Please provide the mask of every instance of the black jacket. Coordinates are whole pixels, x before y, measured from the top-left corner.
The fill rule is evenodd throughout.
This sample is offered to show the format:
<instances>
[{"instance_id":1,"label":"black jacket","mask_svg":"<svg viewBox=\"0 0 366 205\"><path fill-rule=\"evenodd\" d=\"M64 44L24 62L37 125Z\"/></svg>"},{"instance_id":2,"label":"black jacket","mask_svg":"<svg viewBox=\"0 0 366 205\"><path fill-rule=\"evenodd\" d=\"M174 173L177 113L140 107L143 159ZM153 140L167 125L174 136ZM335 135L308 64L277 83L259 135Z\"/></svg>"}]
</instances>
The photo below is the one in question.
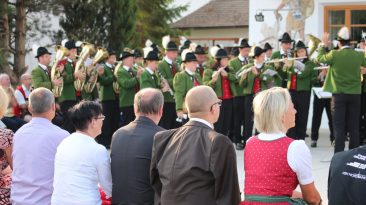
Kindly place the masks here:
<instances>
[{"instance_id":1,"label":"black jacket","mask_svg":"<svg viewBox=\"0 0 366 205\"><path fill-rule=\"evenodd\" d=\"M113 136L111 146L111 167L113 187L112 188L112 204L125 205L152 205L154 202L154 192L150 184L150 179L149 175L153 138L156 133L165 129L156 125L153 121L146 117L137 117L134 121L116 131Z\"/></svg>"}]
</instances>

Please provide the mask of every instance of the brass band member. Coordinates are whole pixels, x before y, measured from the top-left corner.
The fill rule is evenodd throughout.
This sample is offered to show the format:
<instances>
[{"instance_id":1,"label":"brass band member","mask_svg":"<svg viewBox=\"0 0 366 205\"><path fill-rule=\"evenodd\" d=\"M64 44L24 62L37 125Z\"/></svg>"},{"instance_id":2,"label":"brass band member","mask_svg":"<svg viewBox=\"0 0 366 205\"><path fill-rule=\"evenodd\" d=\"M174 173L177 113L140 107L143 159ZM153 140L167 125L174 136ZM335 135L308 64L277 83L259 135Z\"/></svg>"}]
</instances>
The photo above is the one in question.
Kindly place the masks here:
<instances>
[{"instance_id":1,"label":"brass band member","mask_svg":"<svg viewBox=\"0 0 366 205\"><path fill-rule=\"evenodd\" d=\"M62 127L70 133L76 132L72 124L70 119L68 110L76 104L77 104L77 100L81 95L81 93L76 93L74 84L75 78L85 79L85 74L78 72L74 74L75 64L77 53L77 48L73 40L68 40L64 45L69 51L69 55L67 56L64 68L63 81L63 89L61 95L58 99L59 104L64 117L63 125Z\"/></svg>"},{"instance_id":2,"label":"brass band member","mask_svg":"<svg viewBox=\"0 0 366 205\"><path fill-rule=\"evenodd\" d=\"M112 49L108 49L109 58L105 62L103 68L98 69L98 80L100 87L100 96L101 103L103 110L103 114L105 117L102 128L102 134L97 139L99 143L109 148L111 142L111 138L114 132L118 129L119 125L120 112L119 111L119 96L114 92L113 85L115 80L114 73L117 53Z\"/></svg>"},{"instance_id":3,"label":"brass band member","mask_svg":"<svg viewBox=\"0 0 366 205\"><path fill-rule=\"evenodd\" d=\"M354 120L359 118L360 112L360 106L361 98L360 100L361 88L361 66L365 67L366 63L365 54L354 50L350 48L350 33L347 27L342 27L338 34L339 50L333 50L328 53L325 52L325 47L328 47L329 38L329 34L325 33L322 39L322 43L318 51L317 62L324 63L330 65L325 81L323 89L332 93L332 112L335 141L335 153L343 151L345 146L345 133L348 132L350 140L349 143L349 149L358 147L360 143L359 134L359 123L355 123Z\"/></svg>"},{"instance_id":4,"label":"brass band member","mask_svg":"<svg viewBox=\"0 0 366 205\"><path fill-rule=\"evenodd\" d=\"M197 66L197 59L194 53L187 49L185 49L182 53L182 61L184 70L176 74L174 78L173 84L175 92L174 95L175 95L176 109L177 114L178 118L183 119L185 119L183 115L188 113L188 112L185 106L185 99L186 95L190 89L196 86L202 85L202 79L199 73L196 72ZM186 121L187 119L183 120Z\"/></svg>"},{"instance_id":5,"label":"brass band member","mask_svg":"<svg viewBox=\"0 0 366 205\"><path fill-rule=\"evenodd\" d=\"M136 118L134 113L133 106L134 97L135 93L139 91L140 88L139 83L139 79L142 73L142 69L138 69L136 72L133 68L134 60L134 56L131 49L125 48L120 56L120 60L123 62L123 66L117 71L117 81L119 85L119 102L120 110L122 113L122 127L128 124Z\"/></svg>"},{"instance_id":6,"label":"brass band member","mask_svg":"<svg viewBox=\"0 0 366 205\"><path fill-rule=\"evenodd\" d=\"M173 79L175 75L179 72L179 68L176 63L176 59L178 54L178 48L175 42L171 41L169 36L165 36L163 39L163 46L165 50L165 56L158 66L158 71L168 82L170 88L174 93L173 84ZM177 114L176 115L174 95L172 92L163 92L164 100L163 115L158 125L166 129L170 129L175 128L178 126L176 122Z\"/></svg>"},{"instance_id":7,"label":"brass band member","mask_svg":"<svg viewBox=\"0 0 366 205\"><path fill-rule=\"evenodd\" d=\"M197 67L196 72L200 74L201 78L203 77L203 73L204 71L207 67L206 62L207 64L207 54L203 47L201 45L197 45L194 52L196 56L197 60Z\"/></svg>"},{"instance_id":8,"label":"brass band member","mask_svg":"<svg viewBox=\"0 0 366 205\"><path fill-rule=\"evenodd\" d=\"M281 42L281 47L279 51L273 52L271 59L277 59L288 58L293 57L293 54L291 50L293 41L290 36L287 32L285 32L282 37L282 38L278 40ZM275 76L274 81L275 84L273 85L286 88L287 86L287 74L284 70L283 68L284 64L282 63L274 63L274 66L276 70L278 73L279 74Z\"/></svg>"},{"instance_id":9,"label":"brass band member","mask_svg":"<svg viewBox=\"0 0 366 205\"><path fill-rule=\"evenodd\" d=\"M240 77L239 85L243 87L243 92L245 97L244 100L244 143L252 136L253 132L253 114L252 105L255 94L261 91L269 88L273 79L271 76L264 72L268 69L274 69L265 64L265 51L259 47L254 47L254 62L249 64L244 67L247 72L243 72Z\"/></svg>"},{"instance_id":10,"label":"brass band member","mask_svg":"<svg viewBox=\"0 0 366 205\"><path fill-rule=\"evenodd\" d=\"M220 108L220 115L218 121L214 125L216 131L222 134L227 136L232 122L233 102L233 97L236 93L235 86L236 78L234 73L229 67L228 55L226 50L216 46L211 48L210 49L210 53L214 59L215 62L212 68L205 70L203 80L205 85L212 87L215 91L218 98L222 100L222 105Z\"/></svg>"},{"instance_id":11,"label":"brass band member","mask_svg":"<svg viewBox=\"0 0 366 205\"><path fill-rule=\"evenodd\" d=\"M305 140L306 134L307 125L309 109L311 92L312 82L316 76L314 68L317 65L312 61L310 60L307 52L307 48L302 41L298 41L295 47L295 57L306 57L306 58L288 62L285 63L285 67L288 66L287 72L288 74L288 82L287 87L290 93L294 107L297 111L295 118L295 126L289 129L287 135L288 136L294 139L300 139Z\"/></svg>"},{"instance_id":12,"label":"brass band member","mask_svg":"<svg viewBox=\"0 0 366 205\"><path fill-rule=\"evenodd\" d=\"M145 69L142 74L140 80L140 89L147 88L153 88L160 89L161 87L161 78L160 80L156 71L158 66L159 59L158 54L156 51L154 51L152 47L145 47L144 50L144 58L146 65Z\"/></svg>"},{"instance_id":13,"label":"brass band member","mask_svg":"<svg viewBox=\"0 0 366 205\"><path fill-rule=\"evenodd\" d=\"M233 135L237 150L243 150L244 148L243 141L244 141L242 127L244 128L244 115L245 117L244 108L244 96L243 87L239 85L239 81L238 79L235 83L236 89L236 94L234 97L233 104L234 106L233 111L234 109L233 115L234 119L233 124ZM239 51L239 55L232 59L229 64L235 73L239 71L242 67L248 64L249 64L249 55L251 48L251 47L248 43L247 39L242 39L240 40Z\"/></svg>"}]
</instances>

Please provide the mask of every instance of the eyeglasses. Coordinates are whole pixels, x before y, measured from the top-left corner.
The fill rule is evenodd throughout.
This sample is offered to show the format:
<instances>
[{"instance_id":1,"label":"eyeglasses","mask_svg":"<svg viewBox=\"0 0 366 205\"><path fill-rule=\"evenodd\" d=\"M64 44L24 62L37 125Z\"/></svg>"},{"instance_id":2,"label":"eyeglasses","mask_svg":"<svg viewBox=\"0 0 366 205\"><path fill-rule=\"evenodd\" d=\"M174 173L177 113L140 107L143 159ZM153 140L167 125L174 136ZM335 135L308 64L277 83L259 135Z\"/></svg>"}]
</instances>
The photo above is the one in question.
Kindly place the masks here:
<instances>
[{"instance_id":1,"label":"eyeglasses","mask_svg":"<svg viewBox=\"0 0 366 205\"><path fill-rule=\"evenodd\" d=\"M213 107L213 106L217 104L219 107L222 105L222 100L220 100L211 105L210 110L211 112Z\"/></svg>"},{"instance_id":2,"label":"eyeglasses","mask_svg":"<svg viewBox=\"0 0 366 205\"><path fill-rule=\"evenodd\" d=\"M103 115L99 116L101 117L97 117L94 119L99 119L104 120L105 118L105 116Z\"/></svg>"}]
</instances>

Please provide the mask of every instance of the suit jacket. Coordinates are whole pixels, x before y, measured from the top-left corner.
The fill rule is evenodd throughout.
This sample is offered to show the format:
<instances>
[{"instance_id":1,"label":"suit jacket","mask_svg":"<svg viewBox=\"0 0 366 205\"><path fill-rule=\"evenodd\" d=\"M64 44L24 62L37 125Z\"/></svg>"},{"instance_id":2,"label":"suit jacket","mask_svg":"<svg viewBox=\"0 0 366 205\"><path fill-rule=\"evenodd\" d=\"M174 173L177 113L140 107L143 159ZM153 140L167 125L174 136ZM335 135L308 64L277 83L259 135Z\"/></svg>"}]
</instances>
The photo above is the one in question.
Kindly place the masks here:
<instances>
[{"instance_id":1,"label":"suit jacket","mask_svg":"<svg viewBox=\"0 0 366 205\"><path fill-rule=\"evenodd\" d=\"M359 52L349 48L346 48L338 50L333 50L327 53L324 47L320 47L318 51L317 61L321 63L325 63L330 65L325 81L323 89L328 92L340 94L361 94L361 73L360 66L366 66L366 60L364 52Z\"/></svg>"},{"instance_id":2,"label":"suit jacket","mask_svg":"<svg viewBox=\"0 0 366 205\"><path fill-rule=\"evenodd\" d=\"M164 131L156 134L154 138L151 165L151 183L155 191L155 205L169 205L238 205L240 201L240 194L238 181L236 155L233 145L228 137L216 132L210 127L200 122L191 120L182 127L175 130Z\"/></svg>"},{"instance_id":3,"label":"suit jacket","mask_svg":"<svg viewBox=\"0 0 366 205\"><path fill-rule=\"evenodd\" d=\"M149 173L153 139L156 132L164 130L164 129L156 125L153 121L146 117L137 117L134 121L116 131L112 138L111 149L111 169L113 186L112 189L112 204L135 205L152 205L154 202L154 192L150 183L150 177Z\"/></svg>"},{"instance_id":4,"label":"suit jacket","mask_svg":"<svg viewBox=\"0 0 366 205\"><path fill-rule=\"evenodd\" d=\"M186 71L181 71L175 75L173 82L173 86L175 91L174 95L175 97L176 107L176 111L181 110L185 111L185 110L184 108L183 110L185 97L187 93L190 89L194 87L194 78L196 78L196 79L201 86L203 84L202 81L200 74L196 72L194 76L189 75Z\"/></svg>"},{"instance_id":5,"label":"suit jacket","mask_svg":"<svg viewBox=\"0 0 366 205\"><path fill-rule=\"evenodd\" d=\"M31 75L32 80L32 84L34 88L44 87L50 90L52 89L52 84L50 78L50 76L38 65L37 67L32 70Z\"/></svg>"},{"instance_id":6,"label":"suit jacket","mask_svg":"<svg viewBox=\"0 0 366 205\"><path fill-rule=\"evenodd\" d=\"M100 85L100 94L99 94L101 101L107 101L112 100L112 101L116 99L116 95L113 88L113 83L115 78L113 72L115 68L112 68L108 67L105 63L104 67L104 71L103 75L98 75L98 81Z\"/></svg>"}]
</instances>

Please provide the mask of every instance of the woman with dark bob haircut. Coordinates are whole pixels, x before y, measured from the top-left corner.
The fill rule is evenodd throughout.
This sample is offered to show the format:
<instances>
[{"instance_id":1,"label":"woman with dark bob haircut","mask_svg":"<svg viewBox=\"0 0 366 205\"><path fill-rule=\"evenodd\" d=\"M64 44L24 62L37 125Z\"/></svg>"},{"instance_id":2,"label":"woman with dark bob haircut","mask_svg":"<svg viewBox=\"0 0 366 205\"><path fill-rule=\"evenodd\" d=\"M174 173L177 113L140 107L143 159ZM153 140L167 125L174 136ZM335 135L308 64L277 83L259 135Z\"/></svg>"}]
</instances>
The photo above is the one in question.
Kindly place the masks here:
<instances>
[{"instance_id":1,"label":"woman with dark bob haircut","mask_svg":"<svg viewBox=\"0 0 366 205\"><path fill-rule=\"evenodd\" d=\"M77 131L62 141L57 150L55 160L54 191L52 197L52 205L65 204L76 204L80 205L101 204L101 197L98 188L98 184L102 187L108 198L111 196L112 182L111 177L109 153L103 145L98 144L94 139L101 134L101 130L105 116L102 115L102 106L96 102L90 101L82 101L73 107L70 111L71 120L76 130Z\"/></svg>"}]
</instances>

